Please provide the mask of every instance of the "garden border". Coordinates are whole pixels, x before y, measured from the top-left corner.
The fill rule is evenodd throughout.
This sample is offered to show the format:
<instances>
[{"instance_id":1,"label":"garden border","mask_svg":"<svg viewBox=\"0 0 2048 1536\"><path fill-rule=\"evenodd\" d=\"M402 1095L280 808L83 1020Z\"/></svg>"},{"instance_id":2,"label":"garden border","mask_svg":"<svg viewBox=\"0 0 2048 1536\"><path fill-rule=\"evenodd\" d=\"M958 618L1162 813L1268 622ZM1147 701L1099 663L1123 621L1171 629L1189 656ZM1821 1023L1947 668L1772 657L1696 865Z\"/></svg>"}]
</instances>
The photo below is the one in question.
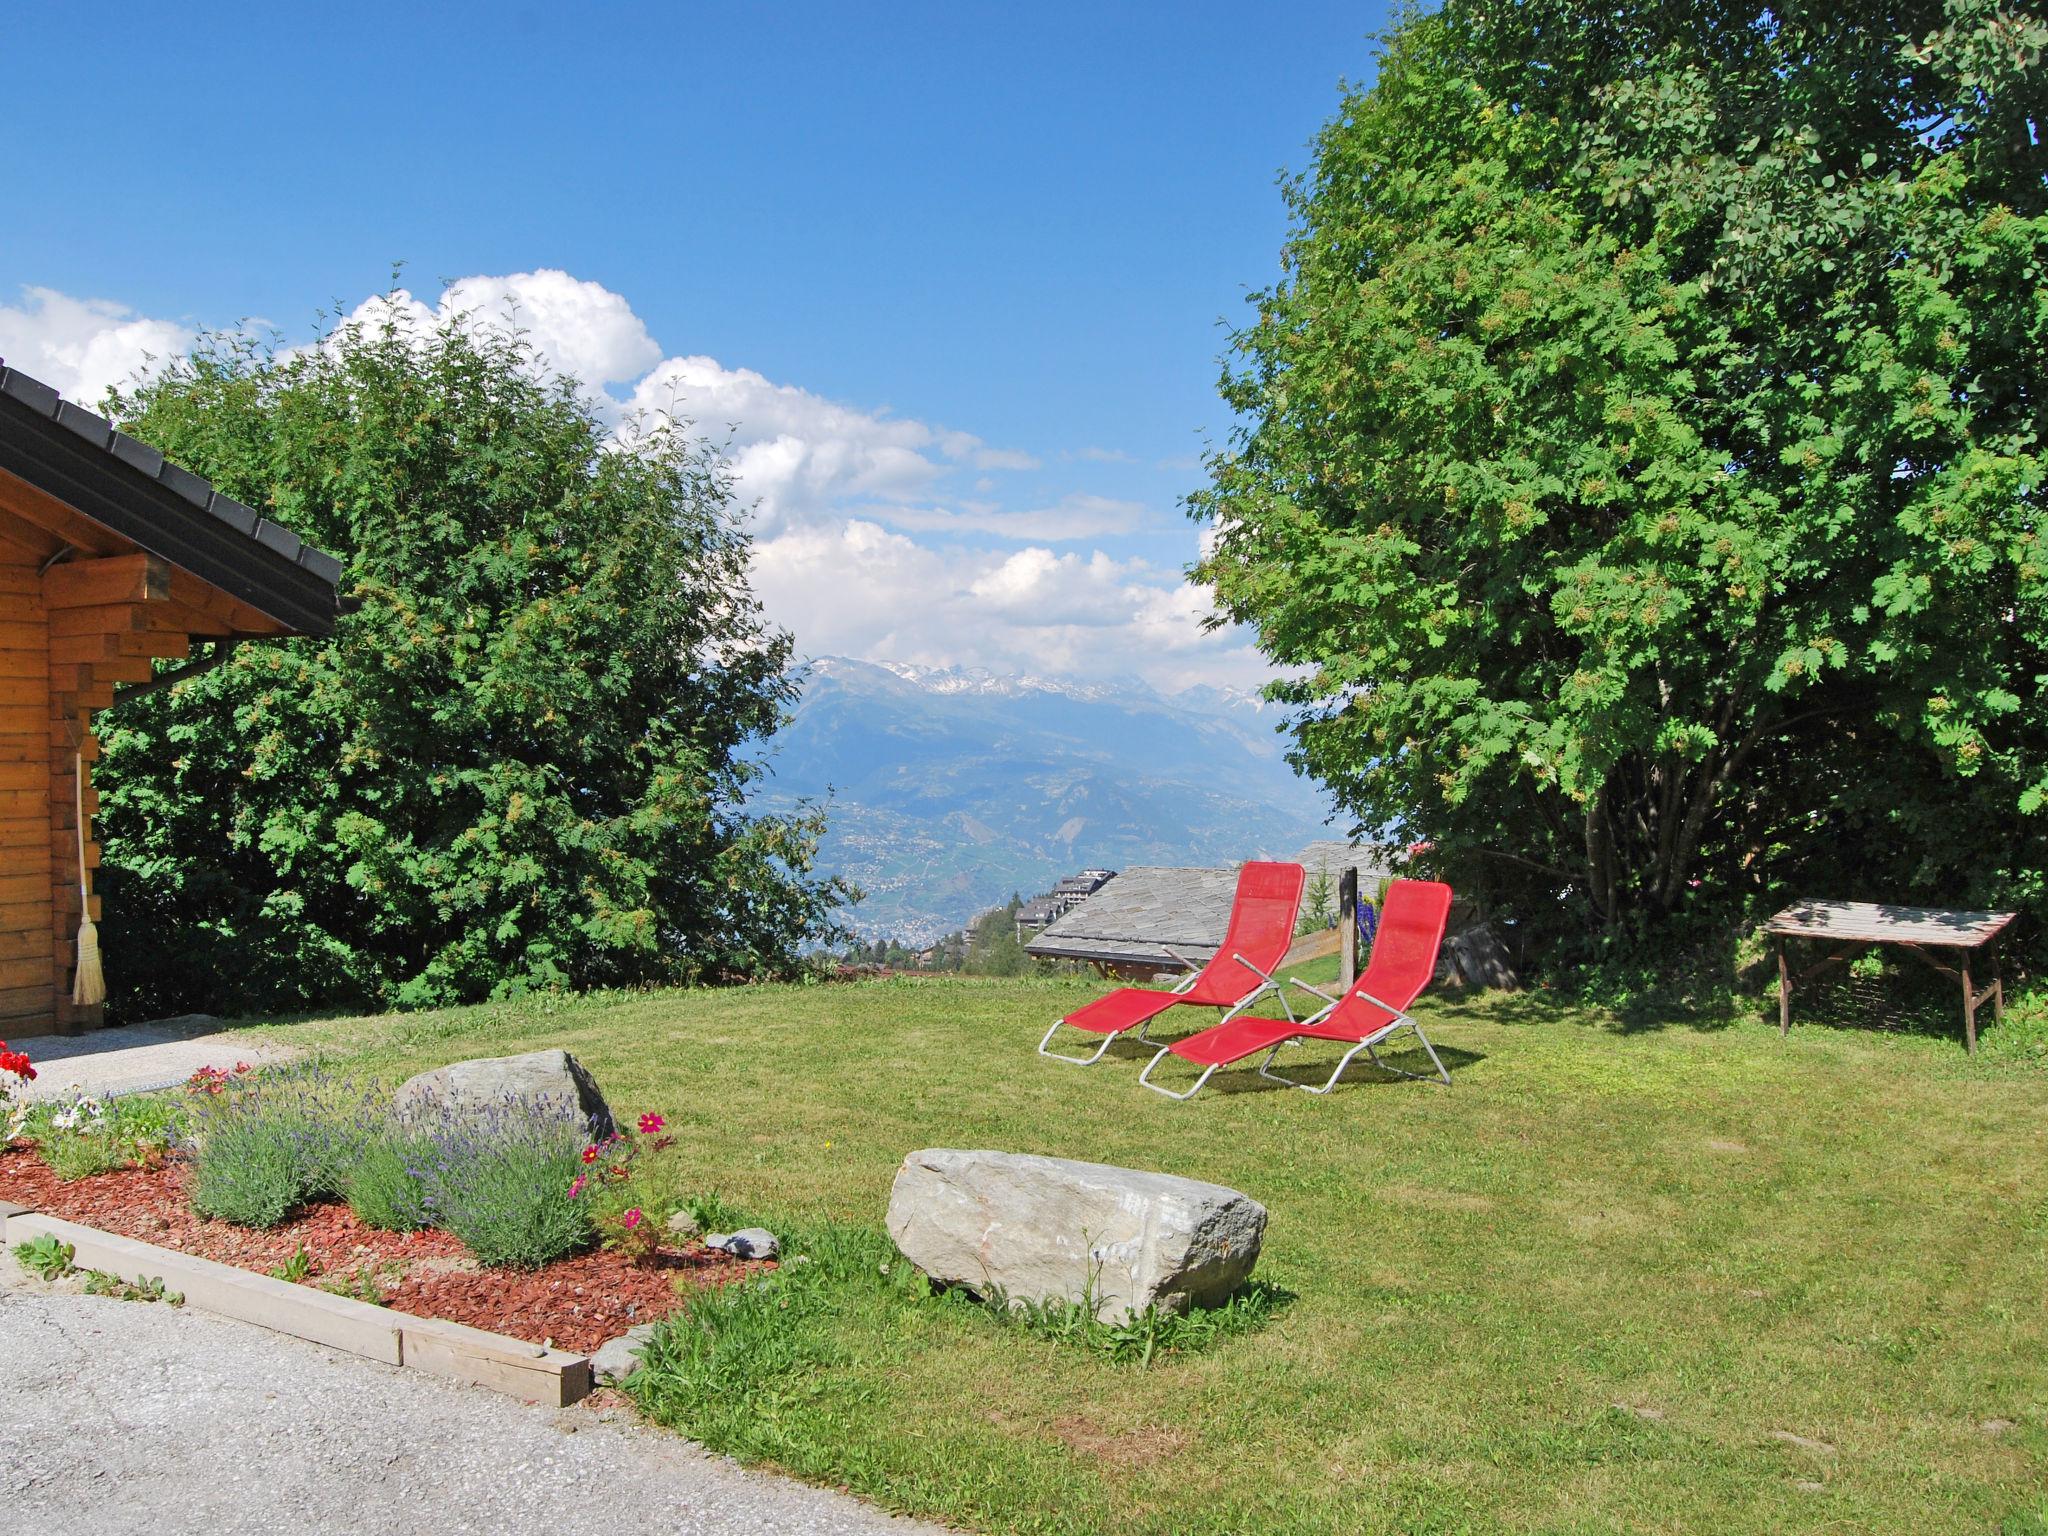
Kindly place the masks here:
<instances>
[{"instance_id":1,"label":"garden border","mask_svg":"<svg viewBox=\"0 0 2048 1536\"><path fill-rule=\"evenodd\" d=\"M130 1283L156 1279L196 1308L397 1367L410 1368L552 1407L569 1406L594 1390L594 1372L588 1356L541 1346L456 1323L424 1318L120 1236L0 1200L0 1220L8 1247L47 1234L72 1246L77 1266L107 1271Z\"/></svg>"}]
</instances>

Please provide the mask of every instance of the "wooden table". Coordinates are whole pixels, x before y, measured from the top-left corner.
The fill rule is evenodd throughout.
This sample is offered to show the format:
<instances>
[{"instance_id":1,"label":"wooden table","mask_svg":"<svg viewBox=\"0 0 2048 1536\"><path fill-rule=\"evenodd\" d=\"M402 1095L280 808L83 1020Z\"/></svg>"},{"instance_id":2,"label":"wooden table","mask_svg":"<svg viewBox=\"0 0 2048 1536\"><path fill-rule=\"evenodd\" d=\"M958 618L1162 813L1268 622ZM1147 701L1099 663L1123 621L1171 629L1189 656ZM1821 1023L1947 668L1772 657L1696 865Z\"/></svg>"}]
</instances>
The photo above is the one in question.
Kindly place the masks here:
<instances>
[{"instance_id":1,"label":"wooden table","mask_svg":"<svg viewBox=\"0 0 2048 1536\"><path fill-rule=\"evenodd\" d=\"M1788 941L1798 939L1834 942L1839 948L1797 975L1800 982L1868 947L1882 944L1902 947L1939 973L1961 980L1966 1049L1975 1054L1977 1009L1988 999L1994 1004L1994 1020L2002 1019L2002 981L1995 952L1981 955L2016 920L2016 912L1950 911L1875 903L1812 900L1796 903L1775 915L1763 930L1777 940L1781 1034L1788 1033L1792 978L1787 959ZM1989 958L1992 980L1979 992L1972 983L1973 958ZM1936 958L1929 950L1954 950L1958 964L1954 967Z\"/></svg>"}]
</instances>

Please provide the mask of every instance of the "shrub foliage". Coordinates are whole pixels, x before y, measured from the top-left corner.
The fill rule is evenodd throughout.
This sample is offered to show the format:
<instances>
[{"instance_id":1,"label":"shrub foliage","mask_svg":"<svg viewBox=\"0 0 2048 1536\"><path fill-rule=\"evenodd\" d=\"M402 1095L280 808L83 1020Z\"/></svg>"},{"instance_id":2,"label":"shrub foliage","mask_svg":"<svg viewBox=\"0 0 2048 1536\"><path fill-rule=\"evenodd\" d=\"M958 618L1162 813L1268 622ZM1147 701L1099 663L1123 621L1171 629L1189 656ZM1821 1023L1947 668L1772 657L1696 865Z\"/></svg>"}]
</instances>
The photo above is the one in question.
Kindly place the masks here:
<instances>
[{"instance_id":1,"label":"shrub foliage","mask_svg":"<svg viewBox=\"0 0 2048 1536\"><path fill-rule=\"evenodd\" d=\"M130 430L345 561L346 615L333 639L241 644L224 664L106 717L102 785L109 976L131 1012L246 1011L340 1004L421 1006L560 988L759 974L790 969L807 941L830 934L842 887L810 874L820 817L748 815L742 797L798 685L788 666L790 638L766 623L748 585L749 548L720 455L666 420L616 440L572 381L546 376L521 338L460 319L426 328L391 305L382 319L348 321L313 347L285 352L220 337L117 406Z\"/></svg>"},{"instance_id":2,"label":"shrub foliage","mask_svg":"<svg viewBox=\"0 0 2048 1536\"><path fill-rule=\"evenodd\" d=\"M1288 195L1295 221L1279 281L1236 336L1223 390L1243 421L1193 505L1217 535L1199 574L1298 678L1277 691L1297 708L1297 753L1365 826L1428 840L1451 878L1539 921L1619 938L1706 919L1725 926L1790 892L2048 908L2048 557L2040 532L2048 403L2048 26L2028 8L1922 1L1790 7L1740 0L1578 7L1555 0L1452 0L1391 35L1375 86L1349 95Z\"/></svg>"}]
</instances>

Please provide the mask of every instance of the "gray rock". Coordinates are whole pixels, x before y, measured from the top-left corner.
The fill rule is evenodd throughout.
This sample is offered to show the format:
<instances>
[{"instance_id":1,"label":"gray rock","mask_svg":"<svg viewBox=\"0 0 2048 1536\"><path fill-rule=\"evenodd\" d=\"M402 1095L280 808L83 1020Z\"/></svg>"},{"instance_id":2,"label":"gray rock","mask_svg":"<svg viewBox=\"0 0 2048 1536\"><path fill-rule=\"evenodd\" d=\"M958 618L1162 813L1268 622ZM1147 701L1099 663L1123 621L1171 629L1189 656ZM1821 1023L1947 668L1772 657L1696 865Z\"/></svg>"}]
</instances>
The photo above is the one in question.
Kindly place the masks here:
<instances>
[{"instance_id":1,"label":"gray rock","mask_svg":"<svg viewBox=\"0 0 2048 1536\"><path fill-rule=\"evenodd\" d=\"M1447 939L1444 945L1444 957L1463 983L1477 988L1513 991L1520 989L1520 981L1508 949L1491 923L1481 922Z\"/></svg>"},{"instance_id":2,"label":"gray rock","mask_svg":"<svg viewBox=\"0 0 2048 1536\"><path fill-rule=\"evenodd\" d=\"M779 1242L775 1234L758 1227L741 1230L732 1234L709 1234L703 1240L706 1247L725 1251L738 1258L767 1260L778 1258Z\"/></svg>"},{"instance_id":3,"label":"gray rock","mask_svg":"<svg viewBox=\"0 0 2048 1536\"><path fill-rule=\"evenodd\" d=\"M569 1053L556 1049L505 1057L467 1060L421 1074L402 1084L393 1097L393 1111L404 1124L428 1123L449 1117L468 1118L513 1102L546 1107L576 1123L579 1132L595 1143L615 1133L616 1120L591 1074Z\"/></svg>"},{"instance_id":4,"label":"gray rock","mask_svg":"<svg viewBox=\"0 0 2048 1536\"><path fill-rule=\"evenodd\" d=\"M1221 1301L1243 1284L1255 1265L1268 1212L1239 1190L1176 1176L1062 1159L989 1151L928 1149L910 1153L896 1175L887 1216L888 1231L906 1257L935 1281L1001 1293L1013 1302L1094 1298L1098 1318L1116 1322L1152 1306L1176 1310Z\"/></svg>"},{"instance_id":5,"label":"gray rock","mask_svg":"<svg viewBox=\"0 0 2048 1536\"><path fill-rule=\"evenodd\" d=\"M688 1210L677 1210L667 1219L666 1229L669 1234L681 1240L688 1240L698 1237L702 1231L701 1225Z\"/></svg>"},{"instance_id":6,"label":"gray rock","mask_svg":"<svg viewBox=\"0 0 2048 1536\"><path fill-rule=\"evenodd\" d=\"M779 1240L774 1234L764 1229L756 1227L738 1231L731 1235L724 1246L727 1251L743 1259L773 1260L779 1256Z\"/></svg>"},{"instance_id":7,"label":"gray rock","mask_svg":"<svg viewBox=\"0 0 2048 1536\"><path fill-rule=\"evenodd\" d=\"M639 1351L651 1336L655 1325L651 1323L636 1326L624 1334L608 1341L591 1358L593 1371L600 1382L619 1382L639 1368Z\"/></svg>"}]
</instances>

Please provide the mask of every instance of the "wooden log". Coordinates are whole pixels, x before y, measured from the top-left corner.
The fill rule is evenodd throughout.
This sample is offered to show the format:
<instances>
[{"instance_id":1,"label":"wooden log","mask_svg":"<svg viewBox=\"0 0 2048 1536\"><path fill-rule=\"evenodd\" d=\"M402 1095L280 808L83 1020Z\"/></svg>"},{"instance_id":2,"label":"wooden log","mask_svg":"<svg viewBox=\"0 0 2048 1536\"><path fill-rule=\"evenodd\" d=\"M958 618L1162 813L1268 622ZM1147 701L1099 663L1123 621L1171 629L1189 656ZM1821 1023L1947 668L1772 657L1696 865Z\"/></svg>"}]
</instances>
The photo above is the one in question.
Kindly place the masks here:
<instances>
[{"instance_id":1,"label":"wooden log","mask_svg":"<svg viewBox=\"0 0 2048 1536\"><path fill-rule=\"evenodd\" d=\"M43 603L50 610L162 600L170 596L170 567L166 561L149 554L141 553L88 560L70 560L51 567L42 578Z\"/></svg>"}]
</instances>

